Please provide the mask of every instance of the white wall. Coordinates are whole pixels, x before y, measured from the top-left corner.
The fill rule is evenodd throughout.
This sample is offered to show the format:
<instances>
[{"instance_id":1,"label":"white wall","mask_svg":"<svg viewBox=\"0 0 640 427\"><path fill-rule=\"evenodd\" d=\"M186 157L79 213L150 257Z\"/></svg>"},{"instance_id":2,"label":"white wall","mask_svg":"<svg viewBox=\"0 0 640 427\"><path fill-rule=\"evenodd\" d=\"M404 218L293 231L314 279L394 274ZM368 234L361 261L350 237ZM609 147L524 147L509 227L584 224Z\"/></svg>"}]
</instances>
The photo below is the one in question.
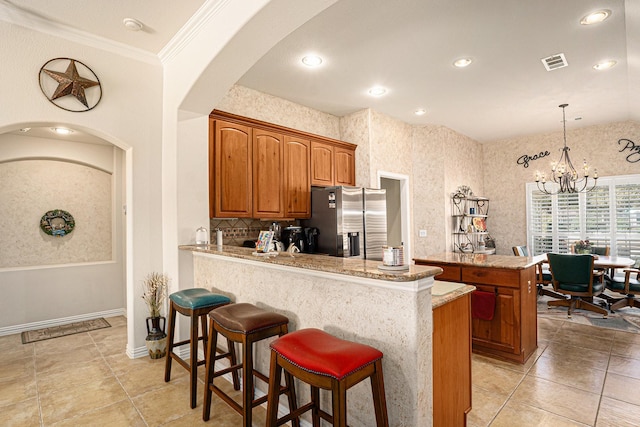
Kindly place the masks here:
<instances>
[{"instance_id":1,"label":"white wall","mask_svg":"<svg viewBox=\"0 0 640 427\"><path fill-rule=\"evenodd\" d=\"M151 63L146 57L138 60L122 55L36 32L0 21L0 55L11 60L3 61L1 67L3 77L0 82L0 134L24 127L49 126L64 126L77 129L95 135L125 150L126 171L121 172L126 179L127 229L131 231L127 238L127 283L132 290L127 307L131 321L128 350L131 355L135 348L144 346L146 309L141 298L140 282L151 271L163 271L162 256L161 151L162 69L159 62ZM37 77L40 67L50 59L62 56L78 59L92 68L101 81L104 95L97 107L88 112L74 113L59 109L47 100L40 90ZM47 276L68 283L65 294L54 293L44 280L33 287L24 285L30 283L30 276L24 271L14 271L2 277L0 288L4 301L16 301L16 306L24 308L29 304L54 304L71 300L80 311L91 312L99 309L96 305L95 289L79 287L79 283L95 281L97 274L79 266L62 266L48 269ZM23 316L7 320L13 324L33 321L32 317ZM63 316L47 311L42 316ZM4 297L13 294L16 298Z\"/></svg>"}]
</instances>

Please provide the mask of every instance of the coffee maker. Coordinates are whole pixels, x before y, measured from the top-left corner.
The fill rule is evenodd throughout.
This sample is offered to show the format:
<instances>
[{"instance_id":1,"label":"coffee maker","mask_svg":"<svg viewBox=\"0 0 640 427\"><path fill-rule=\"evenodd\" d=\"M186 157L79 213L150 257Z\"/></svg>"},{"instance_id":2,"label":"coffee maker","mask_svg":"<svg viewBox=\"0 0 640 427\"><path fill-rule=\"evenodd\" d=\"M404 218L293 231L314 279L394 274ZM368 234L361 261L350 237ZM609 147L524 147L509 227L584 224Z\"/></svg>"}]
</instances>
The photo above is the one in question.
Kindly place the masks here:
<instances>
[{"instance_id":1,"label":"coffee maker","mask_svg":"<svg viewBox=\"0 0 640 427\"><path fill-rule=\"evenodd\" d=\"M282 238L281 240L284 246L284 250L289 250L290 246L293 245L297 247L301 253L305 251L305 240L302 227L298 226L289 226L284 228L281 232Z\"/></svg>"}]
</instances>

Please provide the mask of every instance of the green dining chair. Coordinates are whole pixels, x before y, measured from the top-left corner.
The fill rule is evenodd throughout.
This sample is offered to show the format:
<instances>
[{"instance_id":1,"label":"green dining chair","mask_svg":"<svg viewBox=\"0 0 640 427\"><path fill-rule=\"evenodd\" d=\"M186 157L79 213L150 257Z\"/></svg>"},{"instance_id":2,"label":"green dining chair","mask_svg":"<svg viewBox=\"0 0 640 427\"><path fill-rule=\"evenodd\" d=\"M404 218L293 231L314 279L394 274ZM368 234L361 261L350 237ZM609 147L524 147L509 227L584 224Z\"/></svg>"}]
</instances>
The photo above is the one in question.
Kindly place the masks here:
<instances>
[{"instance_id":1,"label":"green dining chair","mask_svg":"<svg viewBox=\"0 0 640 427\"><path fill-rule=\"evenodd\" d=\"M607 296L605 297L609 304L609 309L613 312L625 307L633 307L640 308L640 299L635 297L640 295L640 261L636 261L633 268L628 268L623 270L625 274L624 279L620 277L610 276L605 276L606 288L609 290L626 296L622 298L618 298Z\"/></svg>"},{"instance_id":2,"label":"green dining chair","mask_svg":"<svg viewBox=\"0 0 640 427\"><path fill-rule=\"evenodd\" d=\"M571 319L571 314L574 309L580 309L587 310L601 314L606 318L608 314L607 310L587 300L601 294L604 289L604 284L600 276L604 273L601 271L594 271L594 257L591 255L561 254L549 253L547 255L552 276L552 284L556 292L567 296L569 298L550 301L546 302L549 308L556 306L568 306L567 315Z\"/></svg>"}]
</instances>

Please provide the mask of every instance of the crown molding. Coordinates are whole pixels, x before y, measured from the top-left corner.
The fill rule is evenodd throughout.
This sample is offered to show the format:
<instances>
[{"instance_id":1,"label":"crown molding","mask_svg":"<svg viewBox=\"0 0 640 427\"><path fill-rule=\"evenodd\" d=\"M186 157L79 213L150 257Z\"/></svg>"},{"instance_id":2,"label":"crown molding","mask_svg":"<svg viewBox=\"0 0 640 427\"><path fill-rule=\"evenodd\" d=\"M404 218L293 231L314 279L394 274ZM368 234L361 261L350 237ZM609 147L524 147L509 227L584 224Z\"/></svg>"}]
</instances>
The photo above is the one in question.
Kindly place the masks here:
<instances>
[{"instance_id":1,"label":"crown molding","mask_svg":"<svg viewBox=\"0 0 640 427\"><path fill-rule=\"evenodd\" d=\"M0 2L0 20L34 31L65 39L69 41L114 53L126 57L155 65L159 65L159 59L157 55L151 52L137 48L80 30L75 29L63 24L47 20L37 15L23 11L17 8L9 6L5 2Z\"/></svg>"},{"instance_id":2,"label":"crown molding","mask_svg":"<svg viewBox=\"0 0 640 427\"><path fill-rule=\"evenodd\" d=\"M231 3L231 0L207 0L187 22L161 50L158 54L161 62L165 64L179 53L199 32L203 26L223 9L227 4Z\"/></svg>"}]
</instances>

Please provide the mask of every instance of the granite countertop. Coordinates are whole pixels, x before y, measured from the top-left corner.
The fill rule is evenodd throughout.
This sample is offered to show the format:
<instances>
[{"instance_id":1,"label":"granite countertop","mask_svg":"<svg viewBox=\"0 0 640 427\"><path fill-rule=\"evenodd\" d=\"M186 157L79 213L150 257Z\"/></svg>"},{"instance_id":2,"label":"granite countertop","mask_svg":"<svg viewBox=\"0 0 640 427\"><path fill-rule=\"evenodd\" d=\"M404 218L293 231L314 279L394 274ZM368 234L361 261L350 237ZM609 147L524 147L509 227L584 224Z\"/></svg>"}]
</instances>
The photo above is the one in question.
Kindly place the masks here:
<instances>
[{"instance_id":1,"label":"granite countertop","mask_svg":"<svg viewBox=\"0 0 640 427\"><path fill-rule=\"evenodd\" d=\"M383 262L378 261L350 258L345 258L322 255L297 253L293 256L286 252L281 252L276 256L260 256L252 255L255 249L223 245L222 250L218 250L216 245L181 245L178 249L196 252L205 253L285 266L367 278L397 282L410 282L440 274L443 270L438 267L410 265L408 270L396 272L383 271L378 268Z\"/></svg>"},{"instance_id":2,"label":"granite countertop","mask_svg":"<svg viewBox=\"0 0 640 427\"><path fill-rule=\"evenodd\" d=\"M485 267L511 269L525 269L537 264L537 260L532 257L511 256L499 255L490 255L482 254L446 252L427 256L413 258L417 261L457 265L462 266Z\"/></svg>"},{"instance_id":3,"label":"granite countertop","mask_svg":"<svg viewBox=\"0 0 640 427\"><path fill-rule=\"evenodd\" d=\"M432 289L432 308L434 309L443 305L475 290L476 286L461 283L449 282L435 280Z\"/></svg>"}]
</instances>

